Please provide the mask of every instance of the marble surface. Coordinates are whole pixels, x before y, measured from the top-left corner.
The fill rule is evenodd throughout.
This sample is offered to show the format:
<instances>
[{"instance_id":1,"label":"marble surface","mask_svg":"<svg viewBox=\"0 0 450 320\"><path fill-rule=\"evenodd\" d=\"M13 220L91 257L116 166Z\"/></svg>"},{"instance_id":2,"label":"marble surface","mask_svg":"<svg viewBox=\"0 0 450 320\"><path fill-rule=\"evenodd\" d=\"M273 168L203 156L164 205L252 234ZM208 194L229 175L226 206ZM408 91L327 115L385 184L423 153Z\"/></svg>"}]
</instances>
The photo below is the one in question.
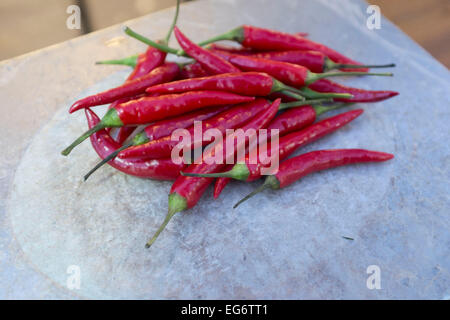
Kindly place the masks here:
<instances>
[{"instance_id":1,"label":"marble surface","mask_svg":"<svg viewBox=\"0 0 450 320\"><path fill-rule=\"evenodd\" d=\"M282 192L265 192L233 211L230 205L258 184L233 183L216 202L211 199L211 189L190 214L178 215L150 251L143 248L143 244L165 215L169 183L147 181L125 176L109 168L100 171L86 183L81 182L83 174L98 160L86 142L68 158L59 157L59 151L85 127L82 115L68 116L67 106L78 97L119 84L128 71L120 67L93 66L95 60L120 57L144 50L142 45L122 35L119 25L30 54L0 63L0 91L2 114L0 118L0 145L3 151L0 162L0 299L26 298L39 299L115 298L212 299L218 298L335 299L450 299L449 146L449 71L384 18L380 30L366 29L366 3L358 1L198 1L182 5L179 27L197 41L245 23L293 32L308 31L311 38L324 42L351 57L362 57L369 63L397 62L394 78L341 79L342 83L373 89L392 89L401 92L396 98L377 104L358 104L366 111L361 117L338 132L304 149L361 147L395 153L395 160L381 164L341 168L308 177ZM174 11L170 9L127 22L131 27L155 39L163 36ZM369 290L366 285L369 265L378 265L381 272L381 289ZM67 289L67 267L77 265L81 273L80 289Z\"/></svg>"}]
</instances>

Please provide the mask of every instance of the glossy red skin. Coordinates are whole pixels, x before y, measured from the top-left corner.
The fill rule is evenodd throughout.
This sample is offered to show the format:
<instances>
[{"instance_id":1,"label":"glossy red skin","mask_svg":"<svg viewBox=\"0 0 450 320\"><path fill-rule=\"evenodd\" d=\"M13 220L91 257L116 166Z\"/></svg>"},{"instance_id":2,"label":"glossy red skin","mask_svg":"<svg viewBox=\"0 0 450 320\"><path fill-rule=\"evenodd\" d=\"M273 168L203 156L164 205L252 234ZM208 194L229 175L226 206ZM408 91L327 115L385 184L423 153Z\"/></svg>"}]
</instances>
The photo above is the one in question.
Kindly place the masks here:
<instances>
[{"instance_id":1,"label":"glossy red skin","mask_svg":"<svg viewBox=\"0 0 450 320\"><path fill-rule=\"evenodd\" d=\"M252 72L229 73L199 78L175 81L157 85L147 88L146 93L153 93L165 94L172 93L179 93L197 90L212 90L232 92L238 94L253 96L266 96L271 93L273 85L273 78L264 73Z\"/></svg>"},{"instance_id":2,"label":"glossy red skin","mask_svg":"<svg viewBox=\"0 0 450 320\"><path fill-rule=\"evenodd\" d=\"M149 46L145 53L141 55L139 55L136 66L133 71L129 76L127 80L132 80L143 76L149 73L156 68L163 64L167 54L155 48Z\"/></svg>"},{"instance_id":3,"label":"glossy red skin","mask_svg":"<svg viewBox=\"0 0 450 320\"><path fill-rule=\"evenodd\" d=\"M195 177L179 176L175 181L171 189L170 194L176 193L186 199L188 209L194 207L214 178L201 178ZM251 129L257 130L266 126L276 114L279 106L280 100L278 99L267 108L259 113L242 128L245 131ZM208 164L204 161L200 164L193 164L188 166L185 170L185 172L202 174L216 172L217 172L227 165L225 163L221 164ZM202 156L205 160L209 157L213 156L215 148L211 148Z\"/></svg>"},{"instance_id":4,"label":"glossy red skin","mask_svg":"<svg viewBox=\"0 0 450 320\"><path fill-rule=\"evenodd\" d=\"M280 136L278 149L279 157L279 161L283 160L300 147L313 142L322 137L331 133L347 124L363 113L362 109L346 112L323 120L315 124L311 124L316 120L316 112L312 107L308 106L309 107L295 108L288 110L283 114L275 118L268 127L267 129L279 129ZM250 163L248 156L246 158L246 164L249 171L249 175L247 181L253 181L261 177L261 168L265 166L260 163ZM213 197L217 198L230 180L230 178L217 178ZM306 127L306 129L300 131L292 132L292 131L301 129ZM295 122L290 119L298 119ZM270 148L268 152L270 155Z\"/></svg>"},{"instance_id":5,"label":"glossy red skin","mask_svg":"<svg viewBox=\"0 0 450 320\"><path fill-rule=\"evenodd\" d=\"M233 73L241 72L240 70L225 60L211 52L199 46L190 40L175 26L174 33L182 49L191 57L201 64L203 68L212 74Z\"/></svg>"},{"instance_id":6,"label":"glossy red skin","mask_svg":"<svg viewBox=\"0 0 450 320\"><path fill-rule=\"evenodd\" d=\"M193 125L194 121L202 121L210 118L230 108L229 106L218 106L209 108L202 109L195 111L179 116L162 120L154 123L146 127L144 130L148 139L153 140L159 139L166 136L170 135L175 129L182 128L186 128Z\"/></svg>"},{"instance_id":7,"label":"glossy red skin","mask_svg":"<svg viewBox=\"0 0 450 320\"><path fill-rule=\"evenodd\" d=\"M116 158L108 162L109 165L122 172L131 175L143 178L149 178L159 180L173 180L177 178L185 166L184 164L176 164L171 161L171 159L147 159L143 158L139 159L122 159ZM92 134L90 138L93 147L102 160L120 147L121 145L114 141L110 135L104 129ZM101 121L90 109L86 109L85 111L88 123L90 129Z\"/></svg>"},{"instance_id":8,"label":"glossy red skin","mask_svg":"<svg viewBox=\"0 0 450 320\"><path fill-rule=\"evenodd\" d=\"M179 75L178 79L190 79L194 78L203 77L211 75L211 73L207 72L201 65L200 63L196 62L184 66Z\"/></svg>"},{"instance_id":9,"label":"glossy red skin","mask_svg":"<svg viewBox=\"0 0 450 320\"><path fill-rule=\"evenodd\" d=\"M244 71L253 71L266 73L287 85L298 87L304 86L308 75L308 69L302 66L294 64L249 56L238 55L217 51L213 51Z\"/></svg>"},{"instance_id":10,"label":"glossy red skin","mask_svg":"<svg viewBox=\"0 0 450 320\"><path fill-rule=\"evenodd\" d=\"M307 68L311 71L317 73L324 73L324 68L325 60L326 56L322 53L317 51L290 50L288 51L274 51L258 53L253 54L250 56L257 57L277 61L290 63L299 65L303 66Z\"/></svg>"},{"instance_id":11,"label":"glossy red skin","mask_svg":"<svg viewBox=\"0 0 450 320\"><path fill-rule=\"evenodd\" d=\"M179 66L174 63L166 63L147 74L139 78L131 80L120 86L79 100L73 104L69 111L71 113L80 109L104 104L111 103L120 99L138 95L145 92L147 87L161 83L170 81L175 78L179 71Z\"/></svg>"},{"instance_id":12,"label":"glossy red skin","mask_svg":"<svg viewBox=\"0 0 450 320\"><path fill-rule=\"evenodd\" d=\"M270 123L267 128L269 137L272 129L278 129L280 137L294 131L299 130L303 128L312 124L316 119L316 113L314 109L310 106L305 106L301 107L293 108L287 110L274 118ZM232 179L230 178L222 178L216 178L214 189L214 198L217 198L226 186ZM230 167L224 170L225 171L232 169L233 165L230 166Z\"/></svg>"},{"instance_id":13,"label":"glossy red skin","mask_svg":"<svg viewBox=\"0 0 450 320\"><path fill-rule=\"evenodd\" d=\"M217 129L224 135L227 129L233 129L239 127L251 119L262 110L268 106L267 100L263 99L257 99L250 103L241 104L223 112L202 122L202 133L211 128ZM170 157L173 149L180 141L173 141L170 134L157 140L154 140L141 145L128 148L120 153L118 157L125 158L137 158L144 157L161 158ZM194 136L194 126L192 126L187 129L192 137ZM203 145L209 144L209 141L203 141ZM194 141L191 141L191 149L194 145Z\"/></svg>"},{"instance_id":14,"label":"glossy red skin","mask_svg":"<svg viewBox=\"0 0 450 320\"><path fill-rule=\"evenodd\" d=\"M291 158L281 163L278 172L275 176L279 183L279 188L283 188L293 183L303 177L311 173L336 167L352 164L370 162L379 162L388 160L394 157L392 154L381 152L358 149L341 149L337 150L326 150L314 151Z\"/></svg>"},{"instance_id":15,"label":"glossy red skin","mask_svg":"<svg viewBox=\"0 0 450 320\"><path fill-rule=\"evenodd\" d=\"M279 155L279 161L283 160L292 154L294 151L303 146L313 142L333 132L349 123L363 113L363 109L359 109L350 111L325 119L310 126L301 131L293 132L280 138L278 148L276 151ZM261 163L253 164L249 163L248 156L246 159L247 168L249 169L250 173L247 181L253 181L261 177L261 169L265 166Z\"/></svg>"},{"instance_id":16,"label":"glossy red skin","mask_svg":"<svg viewBox=\"0 0 450 320\"><path fill-rule=\"evenodd\" d=\"M384 100L398 95L398 92L392 91L381 91L367 90L349 87L340 84L326 79L321 79L309 85L310 89L320 92L337 93L349 93L353 95L353 98L349 99L333 99L337 101L348 102L375 102Z\"/></svg>"},{"instance_id":17,"label":"glossy red skin","mask_svg":"<svg viewBox=\"0 0 450 320\"><path fill-rule=\"evenodd\" d=\"M268 51L273 50L277 51L296 50L309 50L318 51L324 54L333 61L337 63L357 65L361 63L355 61L324 45L299 36L272 30L260 28L252 26L245 25L243 26L244 34L244 40L240 43L244 46L259 50L264 50ZM362 68L360 69L352 69L355 71L367 72L368 68Z\"/></svg>"},{"instance_id":18,"label":"glossy red skin","mask_svg":"<svg viewBox=\"0 0 450 320\"><path fill-rule=\"evenodd\" d=\"M193 111L198 109L220 105L225 105L241 103L253 101L255 97L242 96L227 92L213 91L191 91L186 93L168 95L153 97L145 97L115 106L115 109L120 119L124 125L144 124Z\"/></svg>"},{"instance_id":19,"label":"glossy red skin","mask_svg":"<svg viewBox=\"0 0 450 320\"><path fill-rule=\"evenodd\" d=\"M138 56L137 63L131 74L127 78L126 82L130 81L146 75L156 68L163 64L167 54L155 48L149 46L144 54L141 54ZM135 129L137 127L132 126L128 127L123 127L117 128L117 134L115 140L116 141L121 144L126 140ZM114 102L110 105L110 109L114 107L120 103L127 102L119 100Z\"/></svg>"}]
</instances>

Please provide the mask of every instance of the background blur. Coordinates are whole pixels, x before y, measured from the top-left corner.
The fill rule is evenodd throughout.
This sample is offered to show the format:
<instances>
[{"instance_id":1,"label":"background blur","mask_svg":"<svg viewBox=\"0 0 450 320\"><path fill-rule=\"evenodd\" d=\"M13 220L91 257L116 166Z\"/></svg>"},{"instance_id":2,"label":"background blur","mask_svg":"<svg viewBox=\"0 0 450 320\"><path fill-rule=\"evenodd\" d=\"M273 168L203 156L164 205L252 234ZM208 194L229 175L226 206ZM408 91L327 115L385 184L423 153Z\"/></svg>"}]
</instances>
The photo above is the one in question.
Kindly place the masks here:
<instances>
[{"instance_id":1,"label":"background blur","mask_svg":"<svg viewBox=\"0 0 450 320\"><path fill-rule=\"evenodd\" d=\"M6 59L57 43L96 30L175 5L176 0L0 0L0 60ZM367 2L380 6L382 13L445 65L448 69L450 65L450 0L370 0ZM82 30L70 30L66 28L66 21L69 15L65 12L70 4L75 4L82 8Z\"/></svg>"}]
</instances>

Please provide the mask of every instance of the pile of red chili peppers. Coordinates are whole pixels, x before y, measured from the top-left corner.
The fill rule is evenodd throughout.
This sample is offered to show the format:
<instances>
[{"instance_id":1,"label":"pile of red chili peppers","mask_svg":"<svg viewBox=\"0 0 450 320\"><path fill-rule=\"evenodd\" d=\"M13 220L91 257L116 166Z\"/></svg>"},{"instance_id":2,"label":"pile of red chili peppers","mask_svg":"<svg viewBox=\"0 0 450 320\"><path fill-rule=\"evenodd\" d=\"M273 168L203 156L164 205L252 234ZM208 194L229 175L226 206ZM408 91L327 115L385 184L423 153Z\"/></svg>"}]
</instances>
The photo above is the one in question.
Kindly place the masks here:
<instances>
[{"instance_id":1,"label":"pile of red chili peppers","mask_svg":"<svg viewBox=\"0 0 450 320\"><path fill-rule=\"evenodd\" d=\"M215 181L214 198L218 196L230 180L254 181L265 176L264 183L252 193L241 200L235 206L266 188L277 189L284 188L310 173L354 163L386 161L394 157L389 153L357 149L319 150L288 158L296 150L341 128L362 114L363 109L354 109L317 121L322 114L358 102L377 102L398 95L393 91L360 89L345 86L325 78L341 76L392 76L392 73L368 73L369 68L390 67L395 65L364 65L349 58L326 46L308 39L306 34L292 34L246 25L197 44L192 41L176 27L178 4L174 21L165 39L152 41L126 27L125 33L147 44L149 48L143 53L118 60L103 61L98 64L119 64L133 67L133 71L121 86L76 101L70 108L70 113L84 108L89 129L63 151L62 155L68 155L76 145L88 138L102 161L86 175L85 179L105 163L126 174L144 178L163 180L174 180L169 196L168 213L163 223L145 246L149 248L174 215L195 206L211 183ZM258 155L254 162L250 156L256 147L247 136L243 141L225 144L228 138L234 139L229 129L241 129L245 132L266 129L269 140L279 142L266 153L281 162L277 169L267 175L268 163ZM173 134L179 128L194 136L198 121L203 132L212 128L222 139L218 141L204 136L182 144L195 153L189 159L185 154L181 161L175 161L172 156L180 142ZM101 119L89 108L110 103L105 115ZM167 46L173 30L181 50ZM223 40L238 42L239 47L214 43ZM188 63L178 63L175 55L190 58ZM212 161L222 154L222 162ZM203 149L199 157L194 155ZM239 150L244 151L238 159Z\"/></svg>"}]
</instances>

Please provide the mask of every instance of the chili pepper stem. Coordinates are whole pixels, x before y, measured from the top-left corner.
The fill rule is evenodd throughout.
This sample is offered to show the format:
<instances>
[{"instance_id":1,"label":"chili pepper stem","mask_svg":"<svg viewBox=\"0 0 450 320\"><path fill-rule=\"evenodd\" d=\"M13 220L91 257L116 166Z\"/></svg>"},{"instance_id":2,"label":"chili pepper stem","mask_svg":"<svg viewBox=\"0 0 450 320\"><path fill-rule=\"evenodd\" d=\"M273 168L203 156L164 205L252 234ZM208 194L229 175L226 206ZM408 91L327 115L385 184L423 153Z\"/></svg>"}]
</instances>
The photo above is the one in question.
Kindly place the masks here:
<instances>
[{"instance_id":1,"label":"chili pepper stem","mask_svg":"<svg viewBox=\"0 0 450 320\"><path fill-rule=\"evenodd\" d=\"M86 181L94 172L105 164L114 159L120 152L129 147L133 145L133 143L131 142L125 145L124 145L106 157L101 161L84 176L84 181Z\"/></svg>"},{"instance_id":2,"label":"chili pepper stem","mask_svg":"<svg viewBox=\"0 0 450 320\"><path fill-rule=\"evenodd\" d=\"M246 196L237 202L233 207L233 209L237 208L240 204L246 201L255 195L269 188L274 189L279 189L279 182L275 176L268 176L263 184L250 193Z\"/></svg>"},{"instance_id":3,"label":"chili pepper stem","mask_svg":"<svg viewBox=\"0 0 450 320\"><path fill-rule=\"evenodd\" d=\"M126 26L124 26L123 31L128 35L146 44L164 52L169 53L176 54L178 55L179 50L171 48L168 46L164 44L158 43L147 38L133 31L133 30Z\"/></svg>"},{"instance_id":4,"label":"chili pepper stem","mask_svg":"<svg viewBox=\"0 0 450 320\"><path fill-rule=\"evenodd\" d=\"M304 101L305 99L306 98L296 93L295 93L287 90L283 90L279 92L285 95L295 99L299 101Z\"/></svg>"},{"instance_id":5,"label":"chili pepper stem","mask_svg":"<svg viewBox=\"0 0 450 320\"><path fill-rule=\"evenodd\" d=\"M152 237L146 244L145 246L146 248L150 248L153 243L155 242L159 235L165 228L169 222L173 217L175 214L186 209L187 209L187 203L185 198L181 196L176 193L173 193L169 195L169 207L168 212L162 224L161 225Z\"/></svg>"},{"instance_id":6,"label":"chili pepper stem","mask_svg":"<svg viewBox=\"0 0 450 320\"><path fill-rule=\"evenodd\" d=\"M68 147L61 152L61 154L65 156L69 155L72 150L78 145L88 138L93 134L105 128L105 126L101 123L98 124L84 133L78 138Z\"/></svg>"},{"instance_id":7,"label":"chili pepper stem","mask_svg":"<svg viewBox=\"0 0 450 320\"><path fill-rule=\"evenodd\" d=\"M239 42L239 43L243 41L244 39L244 30L241 26L231 30L227 32L204 41L199 43L199 46L204 46L211 43L223 40L227 40Z\"/></svg>"},{"instance_id":8,"label":"chili pepper stem","mask_svg":"<svg viewBox=\"0 0 450 320\"><path fill-rule=\"evenodd\" d=\"M119 127L124 126L118 115L115 109L110 109L105 115L101 121L101 122L96 125L92 128L88 130L84 133L78 138L68 147L61 152L62 155L66 156L78 145L88 138L93 134L99 131L108 127Z\"/></svg>"},{"instance_id":9,"label":"chili pepper stem","mask_svg":"<svg viewBox=\"0 0 450 320\"><path fill-rule=\"evenodd\" d=\"M217 178L223 177L226 178L230 178L243 181L246 181L250 173L246 165L244 164L239 163L235 164L231 170L224 172L206 174L202 174L190 173L180 172L180 174L184 176L195 177Z\"/></svg>"},{"instance_id":10,"label":"chili pepper stem","mask_svg":"<svg viewBox=\"0 0 450 320\"><path fill-rule=\"evenodd\" d=\"M324 72L326 72L335 69L350 69L371 68L386 68L395 67L395 64L375 65L364 65L348 64L344 64L336 63L327 57L325 57L325 60L323 68Z\"/></svg>"},{"instance_id":11,"label":"chili pepper stem","mask_svg":"<svg viewBox=\"0 0 450 320\"><path fill-rule=\"evenodd\" d=\"M137 63L138 55L134 55L121 59L111 60L97 61L95 64L101 65L99 64L118 65L125 65L133 68L135 67Z\"/></svg>"},{"instance_id":12,"label":"chili pepper stem","mask_svg":"<svg viewBox=\"0 0 450 320\"><path fill-rule=\"evenodd\" d=\"M307 105L311 105L323 103L328 102L332 102L332 99L330 98L326 98L322 99L314 99L302 101L297 101L288 103L284 103L280 104L280 106L278 110L284 110L289 108Z\"/></svg>"},{"instance_id":13,"label":"chili pepper stem","mask_svg":"<svg viewBox=\"0 0 450 320\"><path fill-rule=\"evenodd\" d=\"M302 87L304 88L299 89L305 97L310 99L323 98L334 98L349 99L353 98L353 94L343 93L325 93L317 92L306 87Z\"/></svg>"},{"instance_id":14,"label":"chili pepper stem","mask_svg":"<svg viewBox=\"0 0 450 320\"><path fill-rule=\"evenodd\" d=\"M316 113L316 117L317 117L324 113L328 112L332 110L343 108L351 105L355 103L341 103L343 104L338 104L327 106L319 105L313 106L314 109Z\"/></svg>"},{"instance_id":15,"label":"chili pepper stem","mask_svg":"<svg viewBox=\"0 0 450 320\"><path fill-rule=\"evenodd\" d=\"M307 78L306 79L305 84L308 85L320 79L329 77L348 76L393 76L393 73L378 73L356 72L344 72L316 73L308 72Z\"/></svg>"},{"instance_id":16,"label":"chili pepper stem","mask_svg":"<svg viewBox=\"0 0 450 320\"><path fill-rule=\"evenodd\" d=\"M174 28L177 22L179 13L180 1L181 0L177 0L176 9L173 21L171 25L167 35L164 40L164 43L167 44L168 44L169 41Z\"/></svg>"}]
</instances>

